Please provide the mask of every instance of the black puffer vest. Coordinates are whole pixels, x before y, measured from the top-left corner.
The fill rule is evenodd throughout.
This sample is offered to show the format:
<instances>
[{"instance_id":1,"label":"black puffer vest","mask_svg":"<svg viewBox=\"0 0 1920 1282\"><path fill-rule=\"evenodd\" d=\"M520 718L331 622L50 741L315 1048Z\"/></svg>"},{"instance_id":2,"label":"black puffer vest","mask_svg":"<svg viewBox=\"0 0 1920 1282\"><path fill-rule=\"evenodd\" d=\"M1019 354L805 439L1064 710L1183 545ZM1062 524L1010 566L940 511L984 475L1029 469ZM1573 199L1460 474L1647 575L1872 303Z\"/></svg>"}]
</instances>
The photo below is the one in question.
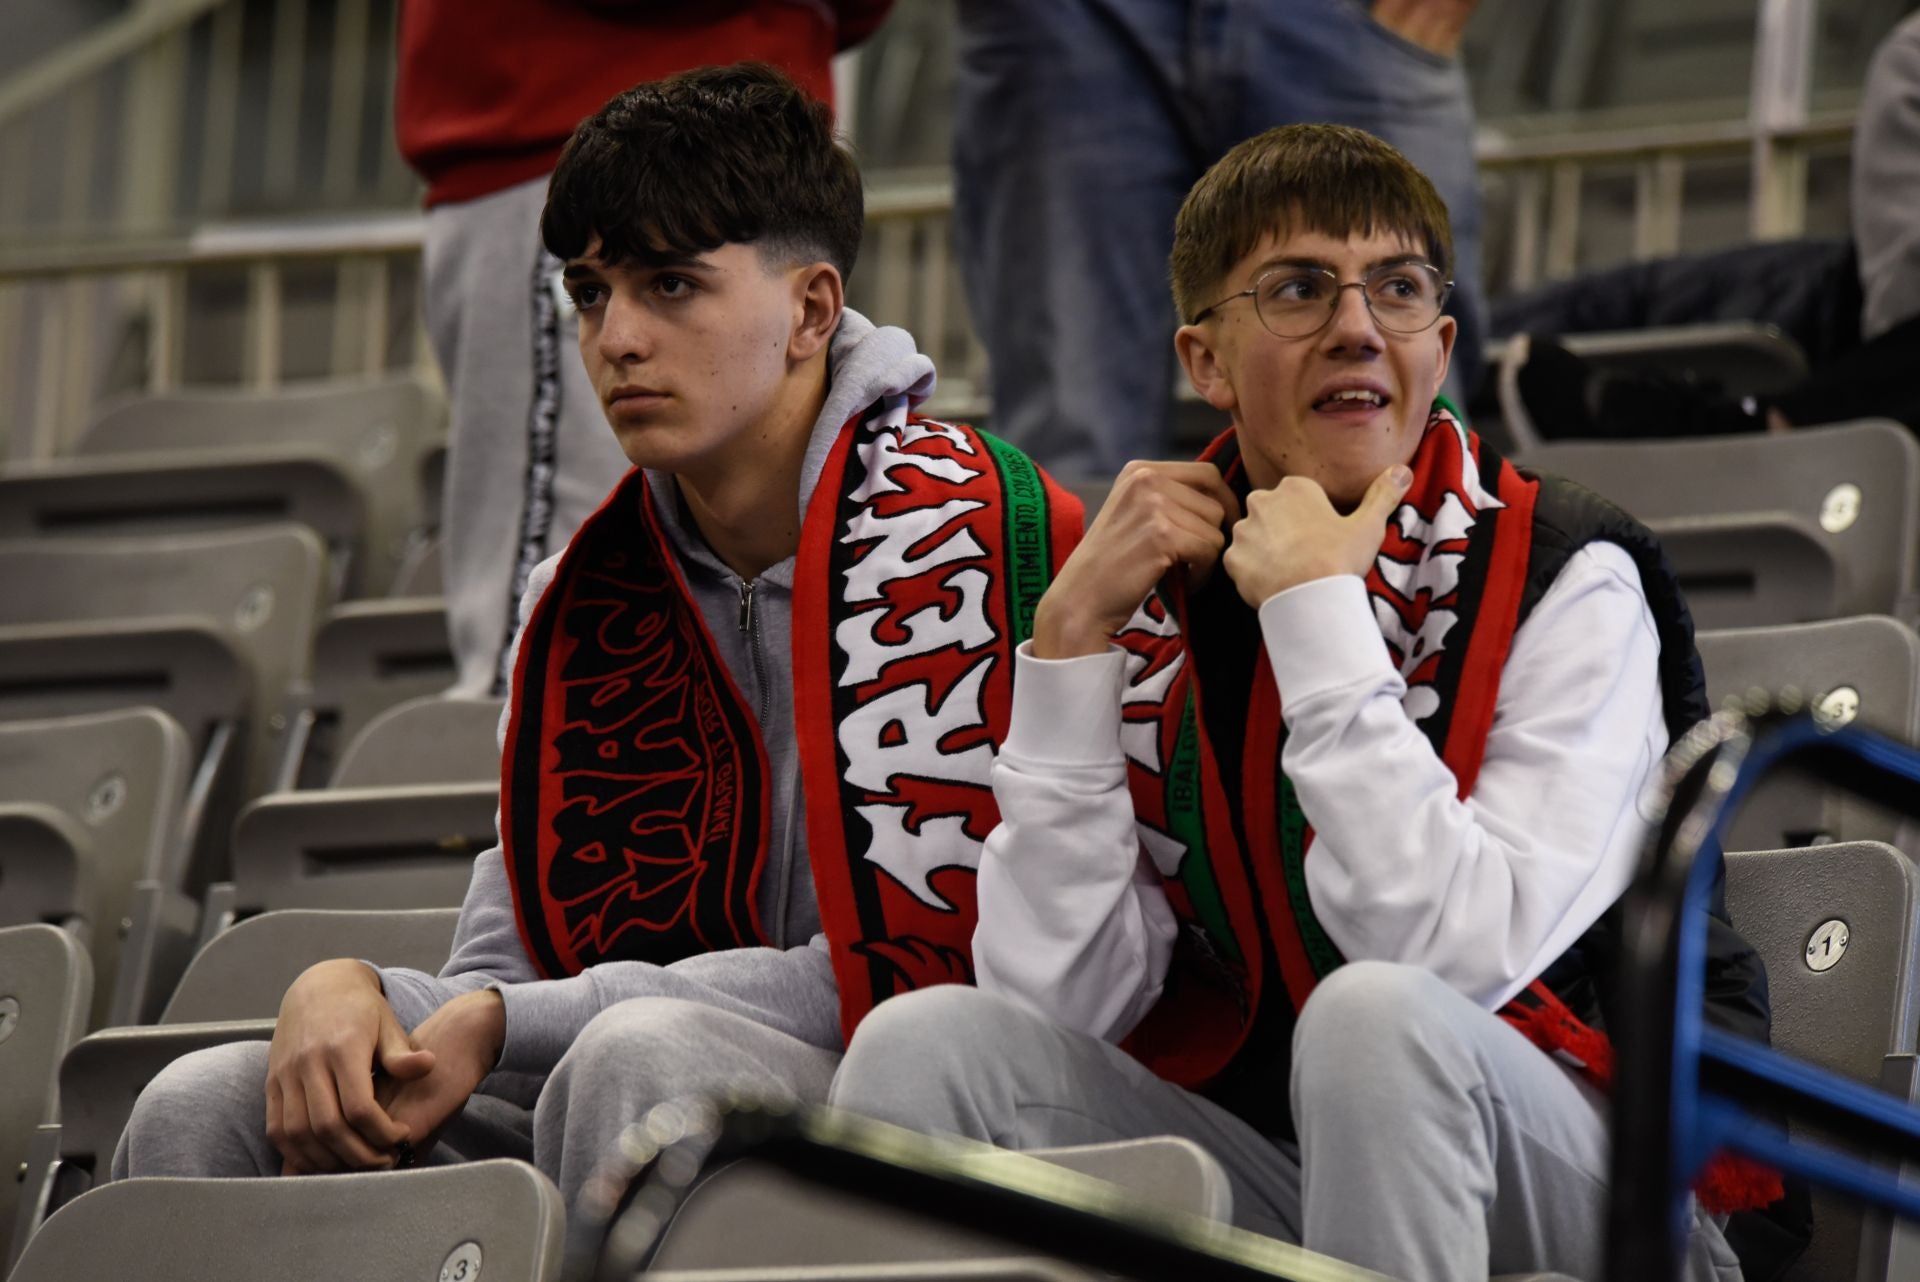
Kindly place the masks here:
<instances>
[{"instance_id":1,"label":"black puffer vest","mask_svg":"<svg viewBox=\"0 0 1920 1282\"><path fill-rule=\"evenodd\" d=\"M1528 472L1542 482L1536 503L1533 547L1520 616L1522 624L1574 554L1592 542L1610 542L1627 551L1636 564L1660 642L1660 679L1669 738L1675 741L1710 713L1691 616L1673 571L1655 536L1636 520L1605 499L1564 478ZM1716 1028L1763 1043L1770 1042L1770 1005L1765 964L1734 928L1726 912L1723 870L1714 885L1708 933L1705 1020ZM1602 1032L1610 1026L1621 934L1620 912L1616 905L1541 977L1579 1018ZM1787 1196L1764 1210L1730 1216L1726 1237L1741 1259L1747 1282L1766 1282L1779 1276L1804 1249L1811 1234L1811 1213L1805 1187L1789 1180Z\"/></svg>"}]
</instances>

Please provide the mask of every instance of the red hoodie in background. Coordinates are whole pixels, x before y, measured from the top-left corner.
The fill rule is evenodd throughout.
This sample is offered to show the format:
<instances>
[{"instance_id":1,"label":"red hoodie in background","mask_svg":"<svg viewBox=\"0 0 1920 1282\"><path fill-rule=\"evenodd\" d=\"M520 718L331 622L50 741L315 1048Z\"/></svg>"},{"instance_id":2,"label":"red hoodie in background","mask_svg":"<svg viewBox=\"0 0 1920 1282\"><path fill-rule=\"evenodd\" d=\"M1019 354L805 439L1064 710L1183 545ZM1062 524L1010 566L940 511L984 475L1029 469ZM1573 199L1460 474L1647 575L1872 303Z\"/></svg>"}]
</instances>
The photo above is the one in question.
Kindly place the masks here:
<instances>
[{"instance_id":1,"label":"red hoodie in background","mask_svg":"<svg viewBox=\"0 0 1920 1282\"><path fill-rule=\"evenodd\" d=\"M404 0L401 4L395 115L398 149L427 184L427 205L471 200L549 173L575 126L617 93L636 84L702 65L759 59L780 67L816 96L832 102L830 60L837 51L857 43L880 25L893 0L526 0Z\"/></svg>"}]
</instances>

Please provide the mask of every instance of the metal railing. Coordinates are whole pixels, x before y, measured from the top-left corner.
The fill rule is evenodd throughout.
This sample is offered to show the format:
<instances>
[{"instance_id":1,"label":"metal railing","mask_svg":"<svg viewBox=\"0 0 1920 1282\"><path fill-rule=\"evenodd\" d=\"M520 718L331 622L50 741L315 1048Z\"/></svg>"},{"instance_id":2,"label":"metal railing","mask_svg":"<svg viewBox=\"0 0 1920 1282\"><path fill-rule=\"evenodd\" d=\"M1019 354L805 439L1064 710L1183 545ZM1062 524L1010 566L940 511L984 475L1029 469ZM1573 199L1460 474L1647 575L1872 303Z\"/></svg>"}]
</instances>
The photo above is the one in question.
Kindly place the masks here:
<instances>
[{"instance_id":1,"label":"metal railing","mask_svg":"<svg viewBox=\"0 0 1920 1282\"><path fill-rule=\"evenodd\" d=\"M392 146L389 71L367 54L393 20L392 0L386 0L244 0L136 0L128 13L0 86L0 172L17 173L30 159L24 140L36 114L65 106L56 224L84 228L101 203L97 174L119 172L108 232L23 240L0 252L0 418L14 422L13 456L56 455L88 420L114 354L121 356L117 391L177 387L186 374L189 285L209 273L245 273L241 354L219 376L269 388L284 378L288 273L333 273L331 340L322 369L306 361L302 374L371 372L430 361L414 315L395 323L396 283L417 276L423 220L404 211L416 189ZM1759 0L1751 96L1745 117L1695 123L1621 123L1571 116L1505 120L1481 130L1475 151L1504 236L1493 275L1518 290L1598 264L1583 258L1583 205L1593 183L1633 176L1632 256L1645 259L1680 251L1689 174L1744 161L1749 172L1749 232L1758 237L1792 236L1805 229L1809 157L1850 137L1852 111L1809 111L1810 34L1819 0ZM943 371L935 410L959 414L984 409L985 358L967 317L951 245L952 184L947 176L874 174L863 260L850 286L853 303L881 322L908 326ZM123 164L102 166L94 150L109 79L124 77ZM302 123L307 38L328 51L324 119ZM263 120L245 125L261 148L258 182L237 183L242 102L257 104ZM30 221L25 182L0 182L0 231ZM358 209L351 218L245 217L245 203L272 209ZM268 75L243 82L248 32L256 61L264 46ZM319 165L299 172L300 138L319 145ZM184 219L202 230L173 236L152 231ZM315 12L331 19L331 32L313 31ZM373 137L383 139L377 161L366 152Z\"/></svg>"}]
</instances>

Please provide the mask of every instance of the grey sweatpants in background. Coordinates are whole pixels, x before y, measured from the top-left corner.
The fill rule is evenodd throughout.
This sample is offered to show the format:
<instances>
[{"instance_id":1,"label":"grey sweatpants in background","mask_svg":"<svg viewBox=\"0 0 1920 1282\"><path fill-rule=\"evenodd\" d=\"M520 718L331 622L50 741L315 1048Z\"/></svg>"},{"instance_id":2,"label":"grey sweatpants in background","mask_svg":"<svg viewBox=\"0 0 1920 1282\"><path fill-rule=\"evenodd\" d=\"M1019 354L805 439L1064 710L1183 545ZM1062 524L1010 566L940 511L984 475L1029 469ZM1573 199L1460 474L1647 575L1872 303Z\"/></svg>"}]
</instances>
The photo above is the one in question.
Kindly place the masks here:
<instances>
[{"instance_id":1,"label":"grey sweatpants in background","mask_svg":"<svg viewBox=\"0 0 1920 1282\"><path fill-rule=\"evenodd\" d=\"M1230 1176L1237 1224L1411 1282L1482 1282L1491 1274L1555 1270L1584 1280L1602 1276L1608 1148L1603 1098L1503 1021L1472 1003L1426 970L1380 962L1356 962L1336 970L1319 984L1296 1025L1291 1091L1300 1146L1271 1140L1213 1102L1159 1079L1119 1048L1054 1023L1006 999L979 990L948 985L898 997L876 1008L855 1033L833 1087L832 1104L885 1121L1025 1149L1168 1135L1188 1137L1216 1156ZM1713 1221L1697 1214L1684 1275L1691 1282L1739 1282L1739 1264Z\"/></svg>"},{"instance_id":2,"label":"grey sweatpants in background","mask_svg":"<svg viewBox=\"0 0 1920 1282\"><path fill-rule=\"evenodd\" d=\"M478 1094L446 1130L429 1161L438 1163L505 1156L532 1161L560 1187L572 1215L593 1172L611 1155L623 1129L660 1102L692 1095L718 1094L738 1088L815 1103L825 1100L839 1056L734 1014L692 1002L663 998L638 998L613 1005L592 1019L540 1088L531 1108L496 1096ZM238 1177L278 1175L282 1162L265 1134L265 1083L268 1043L244 1042L210 1048L184 1057L163 1070L141 1095L113 1157L112 1178L159 1176Z\"/></svg>"},{"instance_id":3,"label":"grey sweatpants in background","mask_svg":"<svg viewBox=\"0 0 1920 1282\"><path fill-rule=\"evenodd\" d=\"M535 564L561 549L630 467L606 420L577 351L576 322L554 290L560 264L543 250L538 229L547 183L542 177L472 201L435 206L427 214L424 259L425 313L429 332L450 396L449 443L442 518L443 564L451 640L459 671L455 692L468 696L506 693L499 673L527 575Z\"/></svg>"}]
</instances>

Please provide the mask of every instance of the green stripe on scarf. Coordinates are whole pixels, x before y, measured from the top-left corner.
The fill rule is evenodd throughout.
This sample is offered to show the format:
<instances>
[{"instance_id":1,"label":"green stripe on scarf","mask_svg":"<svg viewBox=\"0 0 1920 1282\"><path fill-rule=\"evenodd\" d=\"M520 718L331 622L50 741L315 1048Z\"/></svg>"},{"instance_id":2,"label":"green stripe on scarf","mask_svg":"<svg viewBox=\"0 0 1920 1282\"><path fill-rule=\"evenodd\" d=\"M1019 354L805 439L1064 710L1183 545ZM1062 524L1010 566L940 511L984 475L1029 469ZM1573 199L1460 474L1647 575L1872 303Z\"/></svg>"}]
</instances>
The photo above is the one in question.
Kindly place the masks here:
<instances>
[{"instance_id":1,"label":"green stripe on scarf","mask_svg":"<svg viewBox=\"0 0 1920 1282\"><path fill-rule=\"evenodd\" d=\"M1190 692L1183 711L1166 779L1166 811L1170 832L1187 850L1178 874L1199 922L1221 953L1234 963L1242 960L1212 868L1207 842L1202 797L1197 709Z\"/></svg>"},{"instance_id":2,"label":"green stripe on scarf","mask_svg":"<svg viewBox=\"0 0 1920 1282\"><path fill-rule=\"evenodd\" d=\"M1010 643L1014 648L1031 638L1035 612L1051 578L1050 512L1044 485L1036 466L1025 454L989 433L980 433L1000 473L1005 503L1005 535Z\"/></svg>"},{"instance_id":3,"label":"green stripe on scarf","mask_svg":"<svg viewBox=\"0 0 1920 1282\"><path fill-rule=\"evenodd\" d=\"M1281 773L1278 777L1279 795L1279 825L1282 867L1305 954L1317 978L1323 978L1345 961L1326 933L1313 912L1304 877L1304 857L1307 823L1290 780Z\"/></svg>"}]
</instances>

